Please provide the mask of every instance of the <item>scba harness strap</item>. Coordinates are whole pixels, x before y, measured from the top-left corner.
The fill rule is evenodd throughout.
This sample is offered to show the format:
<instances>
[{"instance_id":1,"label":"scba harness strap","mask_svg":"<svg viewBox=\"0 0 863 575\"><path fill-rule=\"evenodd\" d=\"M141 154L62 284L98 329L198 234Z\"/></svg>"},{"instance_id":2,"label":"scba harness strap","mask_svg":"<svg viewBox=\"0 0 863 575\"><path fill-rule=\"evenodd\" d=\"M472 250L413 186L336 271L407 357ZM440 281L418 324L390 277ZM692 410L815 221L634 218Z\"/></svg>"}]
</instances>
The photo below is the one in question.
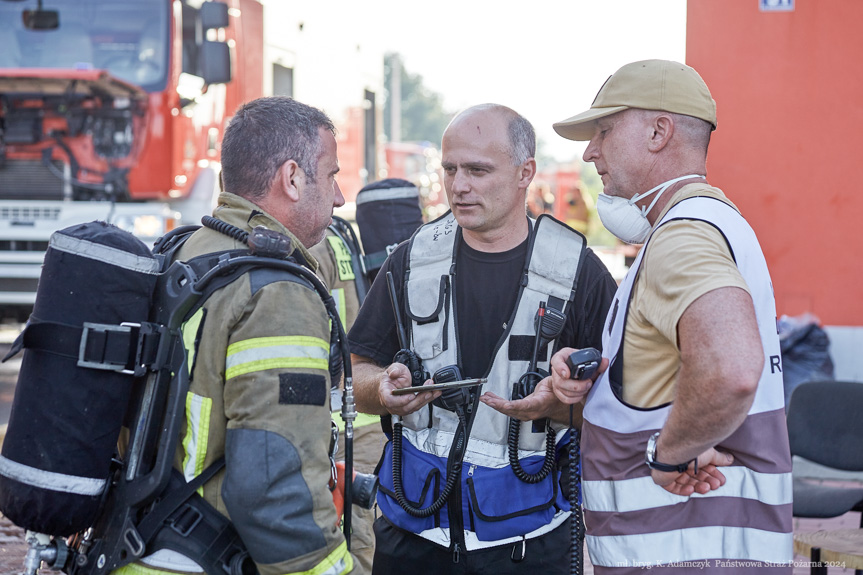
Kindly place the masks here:
<instances>
[{"instance_id":1,"label":"scba harness strap","mask_svg":"<svg viewBox=\"0 0 863 575\"><path fill-rule=\"evenodd\" d=\"M257 569L242 541L230 521L216 510L197 493L197 489L202 486L224 467L226 461L222 457L189 483L174 469L166 497L157 503L138 525L138 532L150 553L165 549L178 552L202 567L205 572L232 575L254 575Z\"/></svg>"}]
</instances>

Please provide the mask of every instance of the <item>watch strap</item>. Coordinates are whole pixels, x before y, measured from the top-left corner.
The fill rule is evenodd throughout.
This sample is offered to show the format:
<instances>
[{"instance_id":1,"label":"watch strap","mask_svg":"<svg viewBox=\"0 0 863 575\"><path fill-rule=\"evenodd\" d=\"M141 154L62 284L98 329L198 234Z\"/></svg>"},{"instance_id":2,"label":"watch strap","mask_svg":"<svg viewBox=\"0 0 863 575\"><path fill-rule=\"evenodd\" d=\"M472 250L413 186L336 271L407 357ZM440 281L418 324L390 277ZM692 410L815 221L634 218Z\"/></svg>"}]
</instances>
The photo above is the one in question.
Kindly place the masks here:
<instances>
[{"instance_id":1,"label":"watch strap","mask_svg":"<svg viewBox=\"0 0 863 575\"><path fill-rule=\"evenodd\" d=\"M656 461L648 461L647 464L649 468L654 469L665 472L674 472L681 473L685 472L688 468L690 463L696 460L692 460L686 463L678 464L668 464Z\"/></svg>"}]
</instances>

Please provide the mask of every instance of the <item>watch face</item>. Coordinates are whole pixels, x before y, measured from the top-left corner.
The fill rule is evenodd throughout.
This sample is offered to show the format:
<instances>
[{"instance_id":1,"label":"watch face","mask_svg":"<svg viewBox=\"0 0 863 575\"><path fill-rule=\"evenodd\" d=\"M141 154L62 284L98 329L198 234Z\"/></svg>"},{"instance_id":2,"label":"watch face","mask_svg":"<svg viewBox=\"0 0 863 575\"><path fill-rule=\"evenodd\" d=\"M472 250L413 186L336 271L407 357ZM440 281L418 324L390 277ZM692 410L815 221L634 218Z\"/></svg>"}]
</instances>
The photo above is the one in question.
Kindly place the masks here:
<instances>
[{"instance_id":1,"label":"watch face","mask_svg":"<svg viewBox=\"0 0 863 575\"><path fill-rule=\"evenodd\" d=\"M646 458L648 465L650 465L655 462L656 454L656 443L658 432L648 439L646 451Z\"/></svg>"}]
</instances>

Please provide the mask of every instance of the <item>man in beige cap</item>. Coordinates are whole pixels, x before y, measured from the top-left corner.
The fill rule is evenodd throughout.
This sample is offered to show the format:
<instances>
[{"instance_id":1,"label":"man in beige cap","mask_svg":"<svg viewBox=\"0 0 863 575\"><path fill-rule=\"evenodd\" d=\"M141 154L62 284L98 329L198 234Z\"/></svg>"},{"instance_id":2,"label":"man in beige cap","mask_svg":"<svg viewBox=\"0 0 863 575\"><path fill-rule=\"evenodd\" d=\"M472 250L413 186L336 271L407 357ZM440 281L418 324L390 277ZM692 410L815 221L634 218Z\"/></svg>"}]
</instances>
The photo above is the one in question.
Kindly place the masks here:
<instances>
[{"instance_id":1,"label":"man in beige cap","mask_svg":"<svg viewBox=\"0 0 863 575\"><path fill-rule=\"evenodd\" d=\"M603 370L595 382L571 380L564 360L573 349L563 349L552 358L552 386L560 399L570 404L585 400L582 436L584 503L588 547L597 574L630 572L633 567L651 566L654 573L678 573L681 566L715 569L731 567L733 573L762 573L765 568L792 573L791 464L785 420L780 354L771 281L756 235L722 191L706 183L706 156L711 133L716 127L716 105L697 71L678 62L651 60L626 64L606 81L589 110L553 125L565 139L590 141L583 159L594 163L605 187L597 206L604 225L622 241L645 244L617 292L603 332Z\"/></svg>"}]
</instances>

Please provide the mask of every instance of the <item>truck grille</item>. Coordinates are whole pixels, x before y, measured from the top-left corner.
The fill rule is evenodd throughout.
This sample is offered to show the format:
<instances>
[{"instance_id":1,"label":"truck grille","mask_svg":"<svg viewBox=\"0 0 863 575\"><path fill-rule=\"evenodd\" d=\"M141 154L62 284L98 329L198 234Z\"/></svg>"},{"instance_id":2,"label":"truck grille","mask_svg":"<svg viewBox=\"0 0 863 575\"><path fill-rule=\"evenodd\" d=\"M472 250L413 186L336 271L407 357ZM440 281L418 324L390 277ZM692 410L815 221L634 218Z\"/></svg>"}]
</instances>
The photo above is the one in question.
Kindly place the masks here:
<instances>
[{"instance_id":1,"label":"truck grille","mask_svg":"<svg viewBox=\"0 0 863 575\"><path fill-rule=\"evenodd\" d=\"M34 293L37 291L38 279L22 278L5 278L0 287L0 293L5 292L25 292Z\"/></svg>"},{"instance_id":2,"label":"truck grille","mask_svg":"<svg viewBox=\"0 0 863 575\"><path fill-rule=\"evenodd\" d=\"M45 241L33 241L11 240L0 240L0 252L13 251L40 252L45 252L48 248L49 242Z\"/></svg>"},{"instance_id":3,"label":"truck grille","mask_svg":"<svg viewBox=\"0 0 863 575\"><path fill-rule=\"evenodd\" d=\"M64 183L61 179L39 160L11 160L7 158L5 165L0 166L0 199L11 200L62 200ZM61 173L63 172L63 163L58 161L51 161L55 168Z\"/></svg>"},{"instance_id":4,"label":"truck grille","mask_svg":"<svg viewBox=\"0 0 863 575\"><path fill-rule=\"evenodd\" d=\"M0 207L0 221L7 221L23 223L43 221L51 221L59 219L60 208L35 207L14 206L16 207Z\"/></svg>"}]
</instances>

